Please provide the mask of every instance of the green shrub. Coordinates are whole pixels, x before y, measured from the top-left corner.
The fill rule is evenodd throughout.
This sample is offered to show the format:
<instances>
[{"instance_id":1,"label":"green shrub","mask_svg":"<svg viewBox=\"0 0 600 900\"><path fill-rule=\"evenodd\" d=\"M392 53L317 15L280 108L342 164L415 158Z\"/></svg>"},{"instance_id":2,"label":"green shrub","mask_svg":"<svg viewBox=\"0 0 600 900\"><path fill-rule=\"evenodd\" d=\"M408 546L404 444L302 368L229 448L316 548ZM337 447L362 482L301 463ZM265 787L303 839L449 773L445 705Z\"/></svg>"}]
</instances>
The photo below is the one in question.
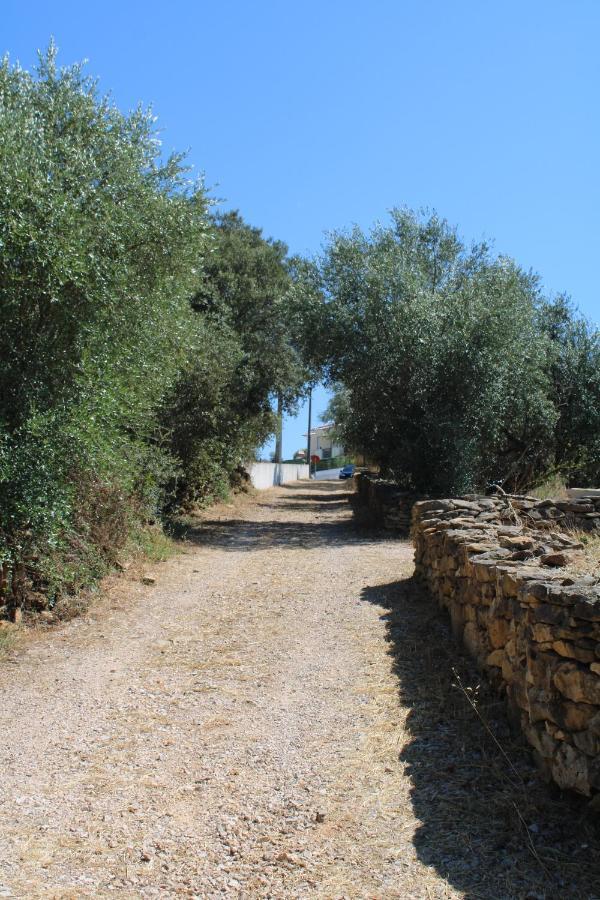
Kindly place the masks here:
<instances>
[{"instance_id":1,"label":"green shrub","mask_svg":"<svg viewBox=\"0 0 600 900\"><path fill-rule=\"evenodd\" d=\"M199 266L207 241L206 200L201 186L188 184L180 156L162 160L152 114L143 108L124 116L77 66L57 69L55 47L50 47L33 76L4 60L0 68L0 358L0 557L26 567L28 581L56 592L61 584L71 589L102 572L125 543L133 523L155 515L163 502L164 485L178 475L179 463L156 438L157 411L184 366L198 325L188 302L199 285Z\"/></svg>"},{"instance_id":2,"label":"green shrub","mask_svg":"<svg viewBox=\"0 0 600 900\"><path fill-rule=\"evenodd\" d=\"M105 573L170 505L208 502L225 496L246 461L274 429L273 398L279 395L289 410L301 389L304 369L290 338L285 298L291 282L284 244L266 239L234 213L209 218L203 185L188 182L182 156L162 157L153 114L141 108L125 116L77 66L59 69L52 45L32 75L4 60L0 66L0 472L0 561L10 562L13 595L29 594L39 606L56 604L65 592L73 593Z\"/></svg>"}]
</instances>

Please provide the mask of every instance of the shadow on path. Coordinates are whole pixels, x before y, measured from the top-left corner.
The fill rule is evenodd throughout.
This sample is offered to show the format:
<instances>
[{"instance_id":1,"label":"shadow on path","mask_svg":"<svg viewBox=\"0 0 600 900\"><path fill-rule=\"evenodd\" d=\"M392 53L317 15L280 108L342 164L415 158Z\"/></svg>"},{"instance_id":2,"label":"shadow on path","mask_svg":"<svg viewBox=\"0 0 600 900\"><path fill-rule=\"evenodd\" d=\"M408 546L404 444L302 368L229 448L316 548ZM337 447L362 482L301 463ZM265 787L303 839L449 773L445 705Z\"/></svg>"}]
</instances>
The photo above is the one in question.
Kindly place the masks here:
<instances>
[{"instance_id":1,"label":"shadow on path","mask_svg":"<svg viewBox=\"0 0 600 900\"><path fill-rule=\"evenodd\" d=\"M412 782L411 797L416 817L422 822L414 841L419 858L471 900L550 900L572 898L591 900L600 896L600 830L584 798L564 794L542 782L521 739L510 732L502 699L480 681L476 669L451 637L449 625L432 600L411 578L386 585L362 589L362 599L383 608L387 642L402 704L410 709L407 726L412 737L398 756ZM463 692L452 685L457 675L477 700L477 707L513 764L514 772L470 706Z\"/></svg>"},{"instance_id":2,"label":"shadow on path","mask_svg":"<svg viewBox=\"0 0 600 900\"><path fill-rule=\"evenodd\" d=\"M342 503L348 507L348 496L345 492L343 493L338 490L326 493L316 490L309 493L290 493L285 499L287 504L292 501L291 508L296 508L298 505L297 501L308 501L321 504L325 503L329 505Z\"/></svg>"},{"instance_id":3,"label":"shadow on path","mask_svg":"<svg viewBox=\"0 0 600 900\"><path fill-rule=\"evenodd\" d=\"M301 550L352 544L357 545L371 544L375 541L394 541L398 539L388 532L364 529L354 521L348 499L350 493L345 485L299 482L283 486L285 494L257 496L257 506L261 513L258 518L219 517L211 519L209 509L206 517L183 528L178 535L193 543L234 552L245 551L249 552L276 547ZM262 518L266 511L272 511L272 515ZM314 513L314 517L307 518L307 513ZM345 511L346 515L335 515Z\"/></svg>"},{"instance_id":4,"label":"shadow on path","mask_svg":"<svg viewBox=\"0 0 600 900\"><path fill-rule=\"evenodd\" d=\"M244 551L248 552L275 547L281 547L287 550L302 550L335 545L352 544L372 544L374 537L356 528L352 522L347 520L302 522L290 520L279 520L275 518L256 521L248 521L243 519L205 520L199 525L191 528L186 532L185 537L189 541L234 552Z\"/></svg>"}]
</instances>

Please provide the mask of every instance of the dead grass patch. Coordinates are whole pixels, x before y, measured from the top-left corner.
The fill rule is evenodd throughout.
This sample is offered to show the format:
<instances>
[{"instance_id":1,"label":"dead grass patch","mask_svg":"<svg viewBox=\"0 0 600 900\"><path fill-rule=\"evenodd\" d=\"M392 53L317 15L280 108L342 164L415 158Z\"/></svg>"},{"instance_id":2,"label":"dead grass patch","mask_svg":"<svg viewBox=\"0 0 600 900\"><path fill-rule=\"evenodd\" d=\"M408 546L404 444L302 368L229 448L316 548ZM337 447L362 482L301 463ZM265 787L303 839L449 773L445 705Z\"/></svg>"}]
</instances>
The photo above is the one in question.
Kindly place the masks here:
<instances>
[{"instance_id":1,"label":"dead grass patch","mask_svg":"<svg viewBox=\"0 0 600 900\"><path fill-rule=\"evenodd\" d=\"M583 575L591 575L596 577L600 577L600 534L586 532L574 531L569 534L583 544L583 552L569 564L568 570L573 573Z\"/></svg>"},{"instance_id":2,"label":"dead grass patch","mask_svg":"<svg viewBox=\"0 0 600 900\"><path fill-rule=\"evenodd\" d=\"M531 495L541 500L546 499L567 499L568 497L566 482L561 474L558 473L550 475L539 484L532 488L529 492Z\"/></svg>"},{"instance_id":3,"label":"dead grass patch","mask_svg":"<svg viewBox=\"0 0 600 900\"><path fill-rule=\"evenodd\" d=\"M19 635L19 629L12 627L10 623L0 621L0 659L7 655L16 645Z\"/></svg>"}]
</instances>

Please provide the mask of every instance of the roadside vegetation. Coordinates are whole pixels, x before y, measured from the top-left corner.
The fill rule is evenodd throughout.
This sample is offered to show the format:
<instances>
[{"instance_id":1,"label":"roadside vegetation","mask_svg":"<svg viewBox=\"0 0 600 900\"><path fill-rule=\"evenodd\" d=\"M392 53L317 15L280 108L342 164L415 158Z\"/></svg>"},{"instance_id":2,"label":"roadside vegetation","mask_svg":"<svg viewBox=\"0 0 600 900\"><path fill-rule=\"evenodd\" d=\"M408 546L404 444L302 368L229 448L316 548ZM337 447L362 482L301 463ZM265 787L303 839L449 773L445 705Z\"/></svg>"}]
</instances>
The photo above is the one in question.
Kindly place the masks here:
<instances>
[{"instance_id":1,"label":"roadside vegetation","mask_svg":"<svg viewBox=\"0 0 600 900\"><path fill-rule=\"evenodd\" d=\"M398 481L403 487L427 493L452 495L485 487L488 480L502 480L508 490L527 490L551 475L563 482L585 486L600 483L600 332L577 314L567 297L545 297L538 278L507 257L495 255L487 244L465 245L454 228L437 216L395 209L388 225L378 225L367 234L358 228L332 234L320 258L303 266L301 279L293 286L306 305L304 349L314 364L322 366L335 390L329 413L347 445L377 463L385 475Z\"/></svg>"},{"instance_id":2,"label":"roadside vegetation","mask_svg":"<svg viewBox=\"0 0 600 900\"><path fill-rule=\"evenodd\" d=\"M302 364L293 344L284 303L292 275L285 244L265 239L236 213L215 215L202 182L191 180L182 155L163 156L152 111L140 108L125 116L79 67L58 68L53 45L31 74L5 60L0 65L0 478L0 560L4 573L0 589L9 613L25 599L34 608L45 608L97 579L134 546L158 546L152 527L179 504L204 504L224 495L241 475L241 466L275 428L270 399L281 395L284 409L292 408L305 382Z\"/></svg>"},{"instance_id":3,"label":"roadside vegetation","mask_svg":"<svg viewBox=\"0 0 600 900\"><path fill-rule=\"evenodd\" d=\"M309 386L324 377L335 390L329 413L343 442L406 487L429 493L461 493L501 478L509 489L525 489L552 477L562 483L600 483L600 338L564 297L545 298L537 278L483 244L467 247L444 219L394 209L388 225L332 235L318 260L290 259L285 244L265 237L235 212L217 212L201 181L192 180L183 155L164 156L152 112L141 107L124 115L78 65L59 69L53 44L31 74L4 59L0 66L0 577L0 608L11 616L17 607L51 609L96 580L132 552L167 553L160 527L173 513L214 502L245 481L244 464L276 429L275 408L289 413Z\"/></svg>"}]
</instances>

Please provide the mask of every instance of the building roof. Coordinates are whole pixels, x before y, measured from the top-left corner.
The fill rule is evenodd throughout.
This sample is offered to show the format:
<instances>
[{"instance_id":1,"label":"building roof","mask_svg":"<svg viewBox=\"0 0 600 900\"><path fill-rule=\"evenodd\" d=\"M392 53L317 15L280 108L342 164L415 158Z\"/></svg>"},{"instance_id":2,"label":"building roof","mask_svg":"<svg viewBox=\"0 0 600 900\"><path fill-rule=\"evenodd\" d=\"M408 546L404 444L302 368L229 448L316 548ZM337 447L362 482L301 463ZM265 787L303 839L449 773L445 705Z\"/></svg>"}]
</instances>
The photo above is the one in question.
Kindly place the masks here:
<instances>
[{"instance_id":1,"label":"building roof","mask_svg":"<svg viewBox=\"0 0 600 900\"><path fill-rule=\"evenodd\" d=\"M311 435L319 433L324 433L334 427L335 423L331 422L320 426L316 426L311 429L310 433ZM309 435L306 433L304 433L303 437L307 437Z\"/></svg>"}]
</instances>

